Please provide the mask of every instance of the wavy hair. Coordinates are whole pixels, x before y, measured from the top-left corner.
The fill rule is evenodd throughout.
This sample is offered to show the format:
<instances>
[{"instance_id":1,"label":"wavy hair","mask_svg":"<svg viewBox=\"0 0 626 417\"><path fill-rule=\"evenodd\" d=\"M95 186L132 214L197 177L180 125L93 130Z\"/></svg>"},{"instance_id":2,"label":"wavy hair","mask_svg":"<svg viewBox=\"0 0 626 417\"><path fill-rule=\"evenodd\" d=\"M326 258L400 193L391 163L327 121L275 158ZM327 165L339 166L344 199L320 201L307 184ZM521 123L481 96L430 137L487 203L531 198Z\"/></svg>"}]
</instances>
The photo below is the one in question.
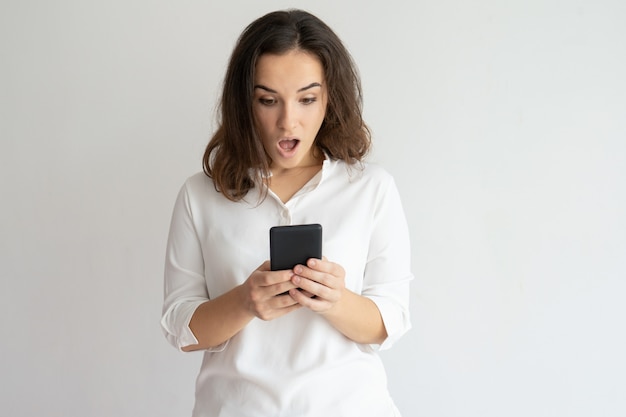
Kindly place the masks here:
<instances>
[{"instance_id":1,"label":"wavy hair","mask_svg":"<svg viewBox=\"0 0 626 417\"><path fill-rule=\"evenodd\" d=\"M252 22L241 34L231 56L224 80L219 110L219 126L207 146L203 158L203 169L206 175L213 179L215 187L230 200L239 201L258 183L269 174L270 162L254 124L253 109L254 82L257 59L264 54L284 54L293 50L300 50L316 56L322 64L328 95L326 114L314 142L314 146L328 154L330 158L343 160L350 164L361 162L371 146L371 133L362 118L362 90L357 68L351 56L337 35L321 20L308 12L300 10L287 10L269 13Z\"/></svg>"}]
</instances>

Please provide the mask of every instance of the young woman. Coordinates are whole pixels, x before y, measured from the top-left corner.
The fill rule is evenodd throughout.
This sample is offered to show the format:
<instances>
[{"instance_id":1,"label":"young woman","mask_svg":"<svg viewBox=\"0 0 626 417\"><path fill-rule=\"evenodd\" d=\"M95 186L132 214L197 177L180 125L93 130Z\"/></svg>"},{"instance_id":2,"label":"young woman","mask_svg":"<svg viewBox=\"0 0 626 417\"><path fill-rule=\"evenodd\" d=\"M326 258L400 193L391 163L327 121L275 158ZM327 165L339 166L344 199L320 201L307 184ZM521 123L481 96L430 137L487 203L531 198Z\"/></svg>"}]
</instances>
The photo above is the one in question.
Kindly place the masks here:
<instances>
[{"instance_id":1,"label":"young woman","mask_svg":"<svg viewBox=\"0 0 626 417\"><path fill-rule=\"evenodd\" d=\"M316 17L302 10L273 12L251 23L240 36L227 69L221 102L221 125L208 144L203 161L204 172L189 178L180 191L174 208L166 256L165 291L162 325L168 340L182 351L204 350L204 360L197 380L194 416L343 416L399 416L387 389L385 372L376 351L389 347L410 328L408 303L411 275L408 233L399 195L392 177L380 167L362 161L370 146L370 134L362 119L360 81L350 55L332 30ZM268 230L273 226L318 223L323 226L323 259L312 259L290 270L270 271Z\"/></svg>"}]
</instances>

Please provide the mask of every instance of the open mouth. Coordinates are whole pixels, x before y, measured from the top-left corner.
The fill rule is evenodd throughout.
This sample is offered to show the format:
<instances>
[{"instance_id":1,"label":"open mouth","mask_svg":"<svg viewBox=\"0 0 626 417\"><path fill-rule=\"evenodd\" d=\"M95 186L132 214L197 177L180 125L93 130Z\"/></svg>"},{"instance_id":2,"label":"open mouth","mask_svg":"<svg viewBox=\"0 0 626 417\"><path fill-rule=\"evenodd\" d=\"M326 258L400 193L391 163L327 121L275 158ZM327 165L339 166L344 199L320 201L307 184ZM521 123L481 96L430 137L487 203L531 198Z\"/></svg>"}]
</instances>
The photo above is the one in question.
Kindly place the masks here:
<instances>
[{"instance_id":1,"label":"open mouth","mask_svg":"<svg viewBox=\"0 0 626 417\"><path fill-rule=\"evenodd\" d=\"M289 152L294 150L297 146L300 140L296 139L284 139L280 141L279 140L278 146L284 151Z\"/></svg>"}]
</instances>

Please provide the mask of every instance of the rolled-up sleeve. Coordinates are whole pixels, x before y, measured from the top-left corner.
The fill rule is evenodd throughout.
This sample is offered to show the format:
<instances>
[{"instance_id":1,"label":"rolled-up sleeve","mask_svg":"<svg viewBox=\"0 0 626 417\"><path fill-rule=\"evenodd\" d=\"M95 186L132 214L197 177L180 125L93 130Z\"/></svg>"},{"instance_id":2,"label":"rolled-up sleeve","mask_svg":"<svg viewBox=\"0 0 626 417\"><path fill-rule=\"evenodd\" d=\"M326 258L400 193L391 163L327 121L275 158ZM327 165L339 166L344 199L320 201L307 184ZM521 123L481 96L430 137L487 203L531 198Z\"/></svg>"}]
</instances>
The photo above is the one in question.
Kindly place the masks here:
<instances>
[{"instance_id":1,"label":"rolled-up sleeve","mask_svg":"<svg viewBox=\"0 0 626 417\"><path fill-rule=\"evenodd\" d=\"M389 348L411 328L409 308L409 285L413 277L411 270L411 256L408 229L398 190L393 180L390 176L387 185L381 189L376 207L367 263L365 273L363 290L362 295L372 300L378 307L386 329L387 337L381 345L371 345L375 349L384 350Z\"/></svg>"},{"instance_id":2,"label":"rolled-up sleeve","mask_svg":"<svg viewBox=\"0 0 626 417\"><path fill-rule=\"evenodd\" d=\"M186 184L179 192L173 211L166 252L164 275L164 299L161 324L167 340L179 350L186 346L197 344L197 340L189 326L192 317L198 306L209 300L209 296L204 275L204 262L201 245L194 222L192 206ZM215 350L220 350L224 347L219 345Z\"/></svg>"}]
</instances>

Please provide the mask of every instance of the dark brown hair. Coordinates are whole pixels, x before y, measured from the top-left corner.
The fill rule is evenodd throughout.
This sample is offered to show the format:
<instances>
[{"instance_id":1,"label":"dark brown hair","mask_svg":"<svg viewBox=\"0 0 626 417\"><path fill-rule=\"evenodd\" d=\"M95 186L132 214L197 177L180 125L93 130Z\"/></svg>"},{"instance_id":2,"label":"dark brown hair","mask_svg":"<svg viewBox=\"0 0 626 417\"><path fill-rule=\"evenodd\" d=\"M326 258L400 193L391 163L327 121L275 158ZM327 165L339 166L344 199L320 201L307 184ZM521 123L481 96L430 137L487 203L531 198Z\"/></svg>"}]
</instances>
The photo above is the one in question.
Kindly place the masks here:
<instances>
[{"instance_id":1,"label":"dark brown hair","mask_svg":"<svg viewBox=\"0 0 626 417\"><path fill-rule=\"evenodd\" d=\"M219 111L221 119L219 126L206 148L203 159L203 168L206 175L213 179L216 188L232 201L238 201L265 176L269 174L269 160L254 124L252 105L256 64L259 57L264 54L283 54L293 50L305 51L317 57L322 64L328 95L328 102L325 116L314 144L334 159L340 159L352 164L362 160L371 146L371 135L362 118L362 93L359 75L351 56L338 37L325 23L310 13L300 10L288 10L270 13L252 22L241 34L231 56L225 77Z\"/></svg>"}]
</instances>

